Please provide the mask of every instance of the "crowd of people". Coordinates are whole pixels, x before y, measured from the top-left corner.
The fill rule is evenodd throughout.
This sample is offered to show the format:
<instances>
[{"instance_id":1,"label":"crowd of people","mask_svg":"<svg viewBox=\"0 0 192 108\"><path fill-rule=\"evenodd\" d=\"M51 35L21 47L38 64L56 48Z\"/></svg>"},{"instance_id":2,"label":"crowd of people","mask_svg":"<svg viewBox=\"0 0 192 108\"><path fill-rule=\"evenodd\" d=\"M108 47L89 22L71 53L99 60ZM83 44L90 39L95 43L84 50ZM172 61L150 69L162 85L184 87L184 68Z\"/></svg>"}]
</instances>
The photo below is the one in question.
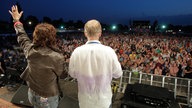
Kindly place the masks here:
<instances>
[{"instance_id":1,"label":"crowd of people","mask_svg":"<svg viewBox=\"0 0 192 108\"><path fill-rule=\"evenodd\" d=\"M133 72L141 72L160 75L164 75L176 77L192 78L192 38L190 37L167 36L159 35L150 36L146 35L142 36L138 36L126 34L103 33L103 36L99 39L103 44L112 47L115 51L121 64L123 70L129 70ZM1 48L3 53L3 57L7 66L16 68L20 63L26 63L22 51L18 47L16 40L14 36L8 36L4 37L0 37L2 39L1 46L5 46ZM59 34L57 39L57 44L62 51L64 55L66 66L68 68L69 59L71 54L75 48L82 45L86 42L86 38L83 35L83 33L62 33L64 34ZM65 70L68 71L68 69Z\"/></svg>"},{"instance_id":2,"label":"crowd of people","mask_svg":"<svg viewBox=\"0 0 192 108\"><path fill-rule=\"evenodd\" d=\"M108 34L103 34L104 36L100 39L103 44L112 47L115 51L118 56L120 62L123 69L125 70L129 70L133 72L141 72L160 75L165 75L169 76L178 77L192 78L192 38L190 37L165 36L161 35L149 36L136 36L132 35L116 34L112 34L106 33ZM60 40L59 42L63 51L64 53L65 51L65 58L66 62L68 62L71 52L78 46L82 45L86 40L83 38L79 38L80 36L73 37L68 36L71 38L63 38L63 41Z\"/></svg>"}]
</instances>

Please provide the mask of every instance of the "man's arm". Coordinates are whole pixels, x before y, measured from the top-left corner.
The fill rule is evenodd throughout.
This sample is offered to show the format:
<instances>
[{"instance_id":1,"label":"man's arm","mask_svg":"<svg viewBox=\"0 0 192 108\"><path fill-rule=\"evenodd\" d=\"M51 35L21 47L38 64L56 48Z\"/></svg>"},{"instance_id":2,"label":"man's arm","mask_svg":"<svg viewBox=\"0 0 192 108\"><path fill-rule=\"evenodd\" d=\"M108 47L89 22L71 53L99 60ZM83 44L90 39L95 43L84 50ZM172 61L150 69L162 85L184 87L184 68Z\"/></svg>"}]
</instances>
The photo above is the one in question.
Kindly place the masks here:
<instances>
[{"instance_id":1,"label":"man's arm","mask_svg":"<svg viewBox=\"0 0 192 108\"><path fill-rule=\"evenodd\" d=\"M112 62L113 68L113 78L117 78L121 77L123 73L120 62L119 63L118 58L115 52L114 51L112 52L113 64Z\"/></svg>"}]
</instances>

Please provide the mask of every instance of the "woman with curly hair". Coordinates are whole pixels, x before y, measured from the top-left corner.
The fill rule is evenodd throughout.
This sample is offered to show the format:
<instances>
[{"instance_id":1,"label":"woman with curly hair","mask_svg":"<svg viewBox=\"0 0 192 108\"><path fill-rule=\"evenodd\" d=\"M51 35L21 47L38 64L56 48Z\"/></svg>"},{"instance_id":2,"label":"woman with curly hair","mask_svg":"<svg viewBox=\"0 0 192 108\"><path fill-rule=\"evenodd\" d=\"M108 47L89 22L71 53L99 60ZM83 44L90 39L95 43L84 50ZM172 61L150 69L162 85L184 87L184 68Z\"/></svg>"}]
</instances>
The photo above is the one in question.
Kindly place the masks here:
<instances>
[{"instance_id":1,"label":"woman with curly hair","mask_svg":"<svg viewBox=\"0 0 192 108\"><path fill-rule=\"evenodd\" d=\"M56 30L52 25L45 23L40 24L36 26L34 31L33 34L33 41L31 41L24 29L22 24L19 20L22 15L23 12L18 12L17 6L13 6L11 10L11 11L8 12L12 15L15 29L16 30L17 40L21 47L24 51L24 54L27 60L27 66L23 73L21 74L21 78L25 80L26 81L29 88L28 95L29 100L32 105L36 108L56 108L58 107L59 95L59 89L58 78L62 73L64 69L63 65L64 63L64 59L63 55L56 50Z\"/></svg>"}]
</instances>

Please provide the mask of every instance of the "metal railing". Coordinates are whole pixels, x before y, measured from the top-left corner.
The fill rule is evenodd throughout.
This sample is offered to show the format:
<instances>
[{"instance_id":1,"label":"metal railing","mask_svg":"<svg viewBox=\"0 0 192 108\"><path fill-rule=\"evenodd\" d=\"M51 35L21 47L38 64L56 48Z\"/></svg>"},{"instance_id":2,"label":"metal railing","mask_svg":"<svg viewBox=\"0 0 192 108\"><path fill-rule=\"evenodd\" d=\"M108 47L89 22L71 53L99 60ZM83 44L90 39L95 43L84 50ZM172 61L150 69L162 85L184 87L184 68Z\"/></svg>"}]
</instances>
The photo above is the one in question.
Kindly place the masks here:
<instances>
[{"instance_id":1,"label":"metal railing","mask_svg":"<svg viewBox=\"0 0 192 108\"><path fill-rule=\"evenodd\" d=\"M124 70L123 73L122 77L121 77L119 82L118 92L124 93L126 88L127 84L132 84L137 83L150 85L155 86L167 88L170 91L174 93L174 97L176 98L178 97L182 97L187 100L186 101L188 106L192 106L192 79L183 78L167 76L158 75L152 74L148 74L140 72L131 72L127 70ZM115 82L114 80L113 82Z\"/></svg>"}]
</instances>

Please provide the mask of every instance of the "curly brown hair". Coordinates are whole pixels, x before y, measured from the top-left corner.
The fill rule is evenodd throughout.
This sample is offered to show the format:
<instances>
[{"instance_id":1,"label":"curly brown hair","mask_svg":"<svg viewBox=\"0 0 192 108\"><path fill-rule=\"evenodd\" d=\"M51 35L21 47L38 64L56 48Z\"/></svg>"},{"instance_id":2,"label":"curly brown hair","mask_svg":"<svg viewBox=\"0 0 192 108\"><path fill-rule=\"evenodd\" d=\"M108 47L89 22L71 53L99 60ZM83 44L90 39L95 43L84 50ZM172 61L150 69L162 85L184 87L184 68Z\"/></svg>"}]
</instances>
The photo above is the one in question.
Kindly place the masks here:
<instances>
[{"instance_id":1,"label":"curly brown hair","mask_svg":"<svg viewBox=\"0 0 192 108\"><path fill-rule=\"evenodd\" d=\"M50 24L46 23L40 23L42 24L38 24L35 28L34 32L33 33L33 42L36 46L47 47L54 47L56 44L56 30L54 26Z\"/></svg>"}]
</instances>

